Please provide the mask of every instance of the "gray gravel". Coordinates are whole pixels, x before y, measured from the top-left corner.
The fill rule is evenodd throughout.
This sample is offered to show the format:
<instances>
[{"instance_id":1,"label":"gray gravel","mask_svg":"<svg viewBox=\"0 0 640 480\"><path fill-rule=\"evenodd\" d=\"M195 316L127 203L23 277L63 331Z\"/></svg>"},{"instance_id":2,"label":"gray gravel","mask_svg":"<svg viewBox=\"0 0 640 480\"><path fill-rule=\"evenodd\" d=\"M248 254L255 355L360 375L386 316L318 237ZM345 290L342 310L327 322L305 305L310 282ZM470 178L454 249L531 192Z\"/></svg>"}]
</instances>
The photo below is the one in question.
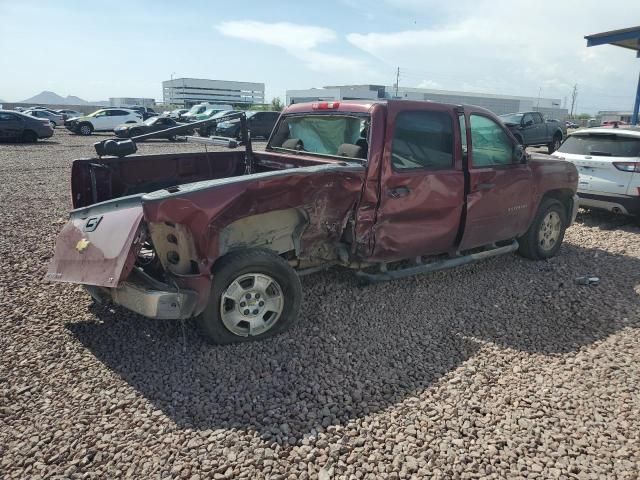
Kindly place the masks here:
<instances>
[{"instance_id":1,"label":"gray gravel","mask_svg":"<svg viewBox=\"0 0 640 480\"><path fill-rule=\"evenodd\" d=\"M625 220L601 214L580 213L578 224L568 231L560 256L544 263L531 262L512 255L451 271L361 288L347 272L335 271L304 278L305 298L300 322L292 331L261 343L216 347L203 342L192 322L151 321L119 309L90 309L89 299L78 287L43 283L41 279L70 204L68 183L70 160L91 154L95 137L76 137L58 128L52 141L34 145L0 144L0 314L0 478L265 478L278 479L445 478L636 479L640 470L640 303L640 230ZM180 150L186 146L159 141L143 145L141 152ZM593 274L601 278L599 286L575 285L574 277Z\"/></svg>"}]
</instances>

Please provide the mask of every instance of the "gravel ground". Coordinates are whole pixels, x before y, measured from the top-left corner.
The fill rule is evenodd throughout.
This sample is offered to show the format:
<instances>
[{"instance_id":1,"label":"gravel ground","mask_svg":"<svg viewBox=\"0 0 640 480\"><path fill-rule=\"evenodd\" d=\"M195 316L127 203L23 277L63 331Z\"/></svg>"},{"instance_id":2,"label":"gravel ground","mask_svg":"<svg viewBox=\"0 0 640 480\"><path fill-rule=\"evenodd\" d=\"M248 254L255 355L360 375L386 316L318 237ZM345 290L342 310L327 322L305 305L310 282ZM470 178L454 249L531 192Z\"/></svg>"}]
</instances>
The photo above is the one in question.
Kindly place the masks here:
<instances>
[{"instance_id":1,"label":"gravel ground","mask_svg":"<svg viewBox=\"0 0 640 480\"><path fill-rule=\"evenodd\" d=\"M511 254L455 270L361 288L347 272L333 271L304 278L305 297L299 325L286 334L258 343L216 347L203 342L192 322L151 321L119 309L91 309L88 297L77 286L42 283L45 268L69 206L68 181L71 159L91 155L95 137L76 137L59 128L53 140L32 145L0 144L0 314L0 478L269 478L273 479L384 478L519 478L636 479L640 470L640 315L640 230L625 220L601 214L580 213L577 225L569 229L559 257L536 264ZM141 153L203 148L158 141L142 146ZM601 276L600 286L578 286L573 279L586 273Z\"/></svg>"}]
</instances>

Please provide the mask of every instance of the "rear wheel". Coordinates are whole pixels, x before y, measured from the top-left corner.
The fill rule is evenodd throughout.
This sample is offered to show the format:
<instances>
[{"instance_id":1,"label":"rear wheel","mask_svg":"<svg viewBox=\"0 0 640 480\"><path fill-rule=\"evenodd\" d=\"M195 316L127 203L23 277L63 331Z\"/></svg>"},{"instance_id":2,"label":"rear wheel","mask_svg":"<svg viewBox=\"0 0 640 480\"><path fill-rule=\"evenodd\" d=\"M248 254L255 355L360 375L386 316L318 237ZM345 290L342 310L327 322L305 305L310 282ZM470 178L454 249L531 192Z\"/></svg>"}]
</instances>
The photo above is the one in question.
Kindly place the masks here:
<instances>
[{"instance_id":1,"label":"rear wheel","mask_svg":"<svg viewBox=\"0 0 640 480\"><path fill-rule=\"evenodd\" d=\"M548 153L550 154L559 149L560 146L562 142L562 136L558 134L556 134L553 139L553 140L548 146Z\"/></svg>"},{"instance_id":2,"label":"rear wheel","mask_svg":"<svg viewBox=\"0 0 640 480\"><path fill-rule=\"evenodd\" d=\"M33 143L37 142L38 138L37 134L33 131L29 130L27 130L23 132L22 137L22 141L26 143Z\"/></svg>"},{"instance_id":3,"label":"rear wheel","mask_svg":"<svg viewBox=\"0 0 640 480\"><path fill-rule=\"evenodd\" d=\"M263 339L284 331L296 320L301 302L301 286L297 274L285 260L270 251L254 249L232 253L221 260L214 270L211 295L209 303L199 318L200 326L207 337L212 343L225 344Z\"/></svg>"},{"instance_id":4,"label":"rear wheel","mask_svg":"<svg viewBox=\"0 0 640 480\"><path fill-rule=\"evenodd\" d=\"M83 123L78 127L78 131L80 135L87 136L92 134L93 130L93 126L89 123Z\"/></svg>"},{"instance_id":5,"label":"rear wheel","mask_svg":"<svg viewBox=\"0 0 640 480\"><path fill-rule=\"evenodd\" d=\"M519 254L529 259L540 260L552 257L557 253L561 246L568 223L566 210L562 204L557 200L549 198L543 200L533 221L528 231L519 240Z\"/></svg>"},{"instance_id":6,"label":"rear wheel","mask_svg":"<svg viewBox=\"0 0 640 480\"><path fill-rule=\"evenodd\" d=\"M55 129L57 127L57 123L55 121L51 121L50 119L50 122L53 128Z\"/></svg>"}]
</instances>

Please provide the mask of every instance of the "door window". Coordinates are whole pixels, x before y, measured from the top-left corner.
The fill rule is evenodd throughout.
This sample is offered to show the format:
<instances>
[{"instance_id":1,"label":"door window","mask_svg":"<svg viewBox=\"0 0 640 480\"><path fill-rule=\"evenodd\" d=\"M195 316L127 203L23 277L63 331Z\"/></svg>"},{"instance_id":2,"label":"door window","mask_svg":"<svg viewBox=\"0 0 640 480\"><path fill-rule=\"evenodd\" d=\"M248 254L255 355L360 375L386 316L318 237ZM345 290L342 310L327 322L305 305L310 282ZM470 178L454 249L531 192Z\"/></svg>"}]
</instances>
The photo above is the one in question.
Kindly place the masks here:
<instances>
[{"instance_id":1,"label":"door window","mask_svg":"<svg viewBox=\"0 0 640 480\"><path fill-rule=\"evenodd\" d=\"M5 113L0 113L0 121L5 122L11 121L15 120L15 116Z\"/></svg>"},{"instance_id":2,"label":"door window","mask_svg":"<svg viewBox=\"0 0 640 480\"><path fill-rule=\"evenodd\" d=\"M534 120L533 115L529 114L525 114L522 121L522 124L525 126L529 125L534 123Z\"/></svg>"},{"instance_id":3,"label":"door window","mask_svg":"<svg viewBox=\"0 0 640 480\"><path fill-rule=\"evenodd\" d=\"M451 168L453 164L453 132L451 116L447 112L427 111L401 112L396 118L396 123L391 151L393 168L399 171L417 169L438 170Z\"/></svg>"},{"instance_id":4,"label":"door window","mask_svg":"<svg viewBox=\"0 0 640 480\"><path fill-rule=\"evenodd\" d=\"M538 124L542 124L543 122L543 118L541 114L539 113L537 113L532 115L535 123Z\"/></svg>"},{"instance_id":5,"label":"door window","mask_svg":"<svg viewBox=\"0 0 640 480\"><path fill-rule=\"evenodd\" d=\"M500 165L508 165L513 163L513 145L510 139L500 125L491 119L480 115L470 115L470 124L472 148L472 159L474 167L482 167Z\"/></svg>"}]
</instances>

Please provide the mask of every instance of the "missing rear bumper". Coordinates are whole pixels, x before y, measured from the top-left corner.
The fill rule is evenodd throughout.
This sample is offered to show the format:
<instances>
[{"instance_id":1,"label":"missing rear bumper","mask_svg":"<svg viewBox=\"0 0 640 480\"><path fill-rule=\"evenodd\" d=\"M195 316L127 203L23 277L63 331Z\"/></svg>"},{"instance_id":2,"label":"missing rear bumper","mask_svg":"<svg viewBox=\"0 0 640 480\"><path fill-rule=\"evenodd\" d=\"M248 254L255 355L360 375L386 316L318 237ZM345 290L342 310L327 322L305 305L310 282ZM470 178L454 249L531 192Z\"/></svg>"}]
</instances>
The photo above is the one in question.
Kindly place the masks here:
<instances>
[{"instance_id":1,"label":"missing rear bumper","mask_svg":"<svg viewBox=\"0 0 640 480\"><path fill-rule=\"evenodd\" d=\"M197 293L191 290L172 290L168 285L166 290L139 283L125 282L116 288L107 288L88 285L83 286L98 303L114 303L146 317L154 319L184 319L192 317L197 303Z\"/></svg>"}]
</instances>

